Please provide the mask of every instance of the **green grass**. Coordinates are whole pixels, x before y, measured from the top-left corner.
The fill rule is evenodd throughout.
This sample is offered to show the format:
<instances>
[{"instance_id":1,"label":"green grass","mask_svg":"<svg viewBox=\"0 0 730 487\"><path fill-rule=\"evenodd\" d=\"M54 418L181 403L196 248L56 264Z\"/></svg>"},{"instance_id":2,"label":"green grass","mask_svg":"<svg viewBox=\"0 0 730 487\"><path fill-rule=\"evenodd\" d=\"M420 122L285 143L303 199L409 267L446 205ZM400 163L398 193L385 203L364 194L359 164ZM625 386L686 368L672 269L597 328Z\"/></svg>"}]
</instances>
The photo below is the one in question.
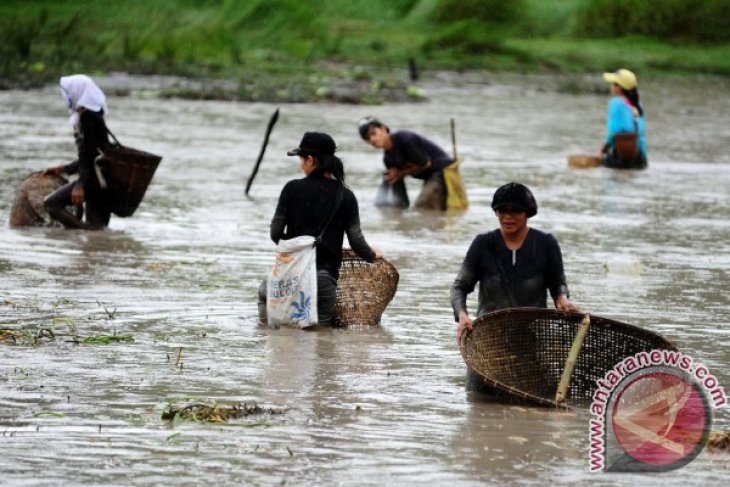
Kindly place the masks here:
<instances>
[{"instance_id":1,"label":"green grass","mask_svg":"<svg viewBox=\"0 0 730 487\"><path fill-rule=\"evenodd\" d=\"M697 73L730 74L730 43L705 45L691 42L673 43L639 37L611 39L589 39L576 37L576 12L585 0L511 0L520 2L519 17L508 25L483 24L473 18L446 22L435 19L439 4L447 0L267 0L56 0L4 0L0 5L0 87L44 82L70 72L100 73L117 69L134 73L176 74L197 77L221 77L254 83L263 78L272 83L275 91L317 76L351 77L352 66L365 66L375 77L384 76L394 68L405 68L409 58L415 59L422 69L476 69L530 72L592 72L626 66L640 73ZM472 8L479 8L479 0L471 0Z\"/></svg>"}]
</instances>

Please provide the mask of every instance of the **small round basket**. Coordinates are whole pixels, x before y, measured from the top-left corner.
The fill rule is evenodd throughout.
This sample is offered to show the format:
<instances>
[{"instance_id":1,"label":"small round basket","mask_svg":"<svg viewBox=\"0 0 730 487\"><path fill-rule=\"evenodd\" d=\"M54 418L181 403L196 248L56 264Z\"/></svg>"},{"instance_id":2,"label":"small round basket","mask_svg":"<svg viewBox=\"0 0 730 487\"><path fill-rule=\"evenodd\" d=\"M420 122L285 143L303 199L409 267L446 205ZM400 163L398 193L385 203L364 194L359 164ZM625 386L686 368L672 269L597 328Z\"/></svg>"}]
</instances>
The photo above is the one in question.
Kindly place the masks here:
<instances>
[{"instance_id":1,"label":"small round basket","mask_svg":"<svg viewBox=\"0 0 730 487\"><path fill-rule=\"evenodd\" d=\"M373 263L369 263L357 256L353 250L345 249L343 251L337 290L335 325L345 327L378 325L385 309L394 296L397 289L399 274L396 268L384 258L376 259Z\"/></svg>"},{"instance_id":2,"label":"small round basket","mask_svg":"<svg viewBox=\"0 0 730 487\"><path fill-rule=\"evenodd\" d=\"M136 210L142 200L162 157L143 151L120 145L113 145L105 150L99 164L107 183L107 188L112 210L117 216L124 217L131 216Z\"/></svg>"},{"instance_id":3,"label":"small round basket","mask_svg":"<svg viewBox=\"0 0 730 487\"><path fill-rule=\"evenodd\" d=\"M568 158L568 166L572 168L590 168L599 167L601 164L601 160L598 156L588 155L570 155Z\"/></svg>"},{"instance_id":4,"label":"small round basket","mask_svg":"<svg viewBox=\"0 0 730 487\"><path fill-rule=\"evenodd\" d=\"M557 406L555 397L576 333L585 315L581 313L562 313L554 310L537 308L511 308L486 314L473 321L473 331L468 332L461 346L461 352L466 364L492 388L513 398L540 405ZM602 378L622 360L638 353L658 349L677 350L676 346L656 333L622 322L590 315L590 323L573 370L566 401L561 406L586 406L597 388L596 381Z\"/></svg>"}]
</instances>

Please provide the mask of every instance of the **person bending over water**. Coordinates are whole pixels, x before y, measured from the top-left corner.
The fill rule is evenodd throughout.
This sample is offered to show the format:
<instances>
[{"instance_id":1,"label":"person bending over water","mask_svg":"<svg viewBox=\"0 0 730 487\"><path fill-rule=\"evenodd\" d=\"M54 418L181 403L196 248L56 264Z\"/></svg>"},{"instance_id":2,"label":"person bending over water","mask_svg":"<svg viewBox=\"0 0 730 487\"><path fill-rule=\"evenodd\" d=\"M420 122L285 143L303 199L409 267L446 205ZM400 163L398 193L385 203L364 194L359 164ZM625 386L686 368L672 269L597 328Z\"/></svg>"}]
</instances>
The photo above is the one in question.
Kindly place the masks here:
<instances>
[{"instance_id":1,"label":"person bending over water","mask_svg":"<svg viewBox=\"0 0 730 487\"><path fill-rule=\"evenodd\" d=\"M376 202L376 206L391 206L405 208L410 206L403 178L410 176L423 180L423 186L414 206L419 209L432 210L445 210L447 194L443 170L455 161L442 148L424 137L411 131L401 130L391 133L389 127L373 117L364 117L358 124L359 133L364 140L374 147L384 151L383 162L386 168ZM388 198L383 195L393 194L393 198Z\"/></svg>"},{"instance_id":2,"label":"person bending over water","mask_svg":"<svg viewBox=\"0 0 730 487\"><path fill-rule=\"evenodd\" d=\"M105 95L92 79L85 75L73 75L61 78L60 83L62 94L71 113L70 122L74 128L74 135L78 151L78 159L70 164L47 169L45 173L54 175L78 173L78 179L63 186L46 197L44 201L44 208L51 216L68 228L99 229L106 228L110 220L111 212L107 191L101 187L97 174L97 167L94 160L109 146L108 131L104 118L107 108ZM67 210L70 205L77 205L84 204L85 222Z\"/></svg>"}]
</instances>

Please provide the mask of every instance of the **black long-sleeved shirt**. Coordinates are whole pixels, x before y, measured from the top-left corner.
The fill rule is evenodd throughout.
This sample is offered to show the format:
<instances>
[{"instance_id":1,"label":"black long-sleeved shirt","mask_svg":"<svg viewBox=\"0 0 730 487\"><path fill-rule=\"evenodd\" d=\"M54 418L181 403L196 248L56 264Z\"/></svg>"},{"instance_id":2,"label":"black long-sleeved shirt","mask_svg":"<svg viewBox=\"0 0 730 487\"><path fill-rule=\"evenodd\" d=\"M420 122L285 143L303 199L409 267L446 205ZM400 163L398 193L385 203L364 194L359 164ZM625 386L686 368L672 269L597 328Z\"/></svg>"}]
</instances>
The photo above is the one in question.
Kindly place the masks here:
<instances>
[{"instance_id":1,"label":"black long-sleeved shirt","mask_svg":"<svg viewBox=\"0 0 730 487\"><path fill-rule=\"evenodd\" d=\"M333 218L326 230L316 251L317 270L326 269L336 280L339 276L339 268L341 263L344 234L346 234L351 247L361 257L370 263L375 259L375 253L366 241L361 231L360 224L358 203L352 191L336 180L319 176L310 176L303 178L289 181L282 190L270 227L270 237L276 244L281 239L288 239L306 235L318 237L335 209L339 191L342 190L342 200Z\"/></svg>"},{"instance_id":2,"label":"black long-sleeved shirt","mask_svg":"<svg viewBox=\"0 0 730 487\"><path fill-rule=\"evenodd\" d=\"M446 152L437 145L428 139L408 130L400 130L391 134L391 138L393 145L391 150L385 151L383 161L387 168L396 167L402 169L408 164L414 164L418 166L424 166L429 160L432 163L431 168L413 175L414 178L426 180L430 178L434 171L440 171L453 162L452 158L446 154Z\"/></svg>"},{"instance_id":3,"label":"black long-sleeved shirt","mask_svg":"<svg viewBox=\"0 0 730 487\"><path fill-rule=\"evenodd\" d=\"M464 260L460 271L451 289L450 298L456 321L461 310L466 310L466 298L479 281L479 293L477 317L495 310L513 307L547 307L546 296L548 289L554 301L561 294L568 296L568 291L560 247L556 239L550 234L530 228L522 247L514 252L506 247L499 229L477 236L473 241Z\"/></svg>"},{"instance_id":4,"label":"black long-sleeved shirt","mask_svg":"<svg viewBox=\"0 0 730 487\"><path fill-rule=\"evenodd\" d=\"M88 110L84 110L80 114L78 125L78 136L76 140L78 151L78 160L68 164L65 168L66 174L73 174L77 172L86 192L98 192L101 188L96 173L94 162L99 155L99 150L103 150L109 145L108 132L103 116L103 112L96 112Z\"/></svg>"}]
</instances>

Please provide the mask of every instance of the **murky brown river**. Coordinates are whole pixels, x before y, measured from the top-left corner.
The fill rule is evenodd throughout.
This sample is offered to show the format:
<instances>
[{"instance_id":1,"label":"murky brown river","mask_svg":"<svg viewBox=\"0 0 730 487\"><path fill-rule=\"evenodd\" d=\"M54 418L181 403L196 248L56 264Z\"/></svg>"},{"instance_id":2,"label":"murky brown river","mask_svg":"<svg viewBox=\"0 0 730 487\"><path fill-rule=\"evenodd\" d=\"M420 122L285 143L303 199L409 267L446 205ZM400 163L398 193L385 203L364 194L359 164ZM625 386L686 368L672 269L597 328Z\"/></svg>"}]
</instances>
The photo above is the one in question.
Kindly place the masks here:
<instances>
[{"instance_id":1,"label":"murky brown river","mask_svg":"<svg viewBox=\"0 0 730 487\"><path fill-rule=\"evenodd\" d=\"M463 365L447 294L472 237L498 225L488 206L496 186L515 179L532 187L541 209L530 225L554 233L561 242L572 299L587 311L658 331L708 367L726 388L730 387L730 86L723 80L645 82L641 88L649 125L650 169L639 173L567 169L566 155L597 150L603 138L606 94L566 95L554 90L555 79L502 78L483 85L464 78L448 87L426 86L429 103L375 107L285 104L249 200L244 189L274 105L154 99L140 92L130 97L109 97L108 125L123 143L165 156L143 203L132 219L112 218L109 231L97 233L56 229L10 230L6 224L14 190L28 172L73 160L75 148L64 105L56 87L30 92L0 91L0 328L36 330L51 327L59 336L36 344L0 344L0 485L387 485L575 484L626 485L708 485L726 482L729 456L705 453L684 468L663 476L588 473L588 411L563 412L490 403L466 396ZM284 156L307 129L330 132L339 144L349 184L359 199L364 233L400 269L400 287L378 328L367 330L268 330L256 326L256 288L274 259L267 229L280 189L287 180L300 176L296 159ZM375 114L395 128L413 128L450 148L449 117L456 119L458 144L471 205L465 214L445 215L379 211L372 204L381 169L380 155L358 138L355 122L364 115ZM285 415L251 417L219 425L189 422L172 425L159 418L168 401L239 401L286 409ZM80 346L62 334L87 336L132 334L134 343ZM727 411L716 411L714 429L730 429ZM130 80L99 78L102 89ZM419 186L413 180L409 184L413 202Z\"/></svg>"}]
</instances>

